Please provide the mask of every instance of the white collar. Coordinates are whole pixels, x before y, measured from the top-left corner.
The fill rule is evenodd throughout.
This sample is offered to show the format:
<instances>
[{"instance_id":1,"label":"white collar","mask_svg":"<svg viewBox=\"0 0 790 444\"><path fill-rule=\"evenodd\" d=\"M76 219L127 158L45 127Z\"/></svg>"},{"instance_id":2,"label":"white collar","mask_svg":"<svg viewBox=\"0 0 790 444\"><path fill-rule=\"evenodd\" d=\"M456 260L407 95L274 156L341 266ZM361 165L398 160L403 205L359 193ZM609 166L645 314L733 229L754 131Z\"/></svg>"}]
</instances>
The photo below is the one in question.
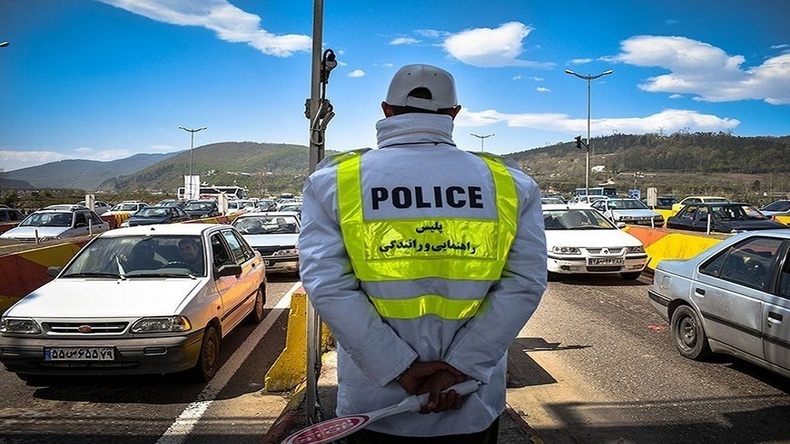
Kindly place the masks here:
<instances>
[{"instance_id":1,"label":"white collar","mask_svg":"<svg viewBox=\"0 0 790 444\"><path fill-rule=\"evenodd\" d=\"M454 126L452 117L445 114L417 113L409 113L389 117L376 122L378 149L397 145L414 144L447 144L455 146L452 136Z\"/></svg>"}]
</instances>

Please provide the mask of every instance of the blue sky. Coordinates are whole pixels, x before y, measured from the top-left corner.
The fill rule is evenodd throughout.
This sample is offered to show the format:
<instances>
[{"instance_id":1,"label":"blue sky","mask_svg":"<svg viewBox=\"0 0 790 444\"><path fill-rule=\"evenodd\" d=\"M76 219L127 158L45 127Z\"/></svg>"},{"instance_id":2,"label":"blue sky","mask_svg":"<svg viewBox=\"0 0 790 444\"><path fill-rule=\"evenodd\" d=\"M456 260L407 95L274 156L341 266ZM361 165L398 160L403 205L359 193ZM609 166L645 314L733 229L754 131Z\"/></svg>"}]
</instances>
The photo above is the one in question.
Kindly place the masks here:
<instances>
[{"instance_id":1,"label":"blue sky","mask_svg":"<svg viewBox=\"0 0 790 444\"><path fill-rule=\"evenodd\" d=\"M326 149L339 151L375 146L375 122L382 118L380 106L393 73L403 64L428 63L447 69L455 76L462 111L456 120L455 139L460 149L480 150L482 137L485 151L506 154L570 140L587 132L587 82L565 73L566 68L582 75L615 72L591 82L592 135L723 131L742 136L790 134L790 35L786 25L790 4L785 0L720 0L713 2L680 0L554 1L405 0L393 2L330 0L324 2L323 46L336 52L340 64L331 74L326 94L336 113L326 132ZM309 144L304 102L310 95L313 1L303 0L5 0L0 2L0 40L10 44L0 49L0 170L7 171L64 159L114 160L138 153L161 153L190 149L190 136L178 127L208 127L195 135L195 147L214 142L239 141Z\"/></svg>"}]
</instances>

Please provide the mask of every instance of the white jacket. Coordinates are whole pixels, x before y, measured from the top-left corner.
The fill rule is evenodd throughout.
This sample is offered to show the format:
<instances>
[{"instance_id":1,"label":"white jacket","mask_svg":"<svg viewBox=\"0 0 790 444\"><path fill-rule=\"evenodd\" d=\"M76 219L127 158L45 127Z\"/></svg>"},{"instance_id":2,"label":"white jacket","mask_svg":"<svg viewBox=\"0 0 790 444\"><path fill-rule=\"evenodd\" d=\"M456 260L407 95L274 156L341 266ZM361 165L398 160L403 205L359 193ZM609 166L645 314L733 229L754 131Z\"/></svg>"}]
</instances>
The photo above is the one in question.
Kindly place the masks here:
<instances>
[{"instance_id":1,"label":"white jacket","mask_svg":"<svg viewBox=\"0 0 790 444\"><path fill-rule=\"evenodd\" d=\"M443 360L483 384L479 391L466 399L462 409L433 414L405 413L377 421L368 429L401 436L431 436L474 433L486 428L504 411L507 358L507 348L537 307L546 285L546 246L538 185L516 167L509 165L520 201L517 235L500 280L495 282L436 279L360 283L353 273L340 230L336 189L337 167L327 158L305 182L302 216L303 224L299 240L301 276L310 301L336 338L338 347L338 386L337 416L374 410L397 402L407 395L395 379L414 360ZM491 174L484 161L474 154L457 149L451 139L453 124L450 116L419 113L389 117L377 123L379 149L366 152L362 158L363 211L366 218L453 217L497 218ZM382 320L365 294L383 295L415 295L433 293L486 298L483 307L473 319L449 322L431 315L414 320ZM484 209L452 208L396 208L382 204L374 213L367 188L390 187L480 186L483 191Z\"/></svg>"}]
</instances>

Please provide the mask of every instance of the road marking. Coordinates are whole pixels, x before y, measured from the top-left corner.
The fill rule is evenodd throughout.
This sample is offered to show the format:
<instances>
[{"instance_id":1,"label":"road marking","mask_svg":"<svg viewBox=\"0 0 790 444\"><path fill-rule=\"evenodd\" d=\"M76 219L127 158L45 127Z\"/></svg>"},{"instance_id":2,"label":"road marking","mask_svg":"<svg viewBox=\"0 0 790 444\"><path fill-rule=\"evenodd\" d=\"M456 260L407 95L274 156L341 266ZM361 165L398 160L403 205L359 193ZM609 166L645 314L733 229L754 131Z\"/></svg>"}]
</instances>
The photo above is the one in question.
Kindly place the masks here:
<instances>
[{"instance_id":1,"label":"road marking","mask_svg":"<svg viewBox=\"0 0 790 444\"><path fill-rule=\"evenodd\" d=\"M248 337L218 371L215 376L200 393L195 401L186 407L181 414L162 436L158 439L157 444L179 444L183 443L191 431L207 410L219 393L227 384L241 365L249 356L260 341L274 324L285 308L289 307L292 294L301 287L301 282L296 282L292 288L288 291L261 323Z\"/></svg>"}]
</instances>

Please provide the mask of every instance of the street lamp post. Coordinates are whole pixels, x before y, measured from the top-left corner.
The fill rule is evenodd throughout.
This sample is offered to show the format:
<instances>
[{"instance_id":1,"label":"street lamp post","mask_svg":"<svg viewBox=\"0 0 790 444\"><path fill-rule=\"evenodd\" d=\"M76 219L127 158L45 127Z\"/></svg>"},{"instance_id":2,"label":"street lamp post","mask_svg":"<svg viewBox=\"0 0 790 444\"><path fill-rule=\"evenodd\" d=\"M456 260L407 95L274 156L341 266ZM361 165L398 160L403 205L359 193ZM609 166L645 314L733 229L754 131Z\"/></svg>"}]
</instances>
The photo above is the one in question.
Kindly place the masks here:
<instances>
[{"instance_id":1,"label":"street lamp post","mask_svg":"<svg viewBox=\"0 0 790 444\"><path fill-rule=\"evenodd\" d=\"M469 134L480 139L481 143L481 152L485 151L484 150L484 139L496 135L494 134L480 135L472 133Z\"/></svg>"},{"instance_id":2,"label":"street lamp post","mask_svg":"<svg viewBox=\"0 0 790 444\"><path fill-rule=\"evenodd\" d=\"M565 73L587 81L587 123L586 158L585 192L589 196L589 184L590 162L591 151L590 140L591 124L590 101L591 81L605 75L609 75L613 73L613 70L608 70L596 75L581 75L566 68Z\"/></svg>"},{"instance_id":3,"label":"street lamp post","mask_svg":"<svg viewBox=\"0 0 790 444\"><path fill-rule=\"evenodd\" d=\"M189 132L191 137L190 150L189 176L188 192L190 198L193 198L192 193L194 187L193 184L193 159L194 137L195 133L207 129L207 127L202 127L194 129L187 128L183 126L179 126L178 128L183 130Z\"/></svg>"}]
</instances>

